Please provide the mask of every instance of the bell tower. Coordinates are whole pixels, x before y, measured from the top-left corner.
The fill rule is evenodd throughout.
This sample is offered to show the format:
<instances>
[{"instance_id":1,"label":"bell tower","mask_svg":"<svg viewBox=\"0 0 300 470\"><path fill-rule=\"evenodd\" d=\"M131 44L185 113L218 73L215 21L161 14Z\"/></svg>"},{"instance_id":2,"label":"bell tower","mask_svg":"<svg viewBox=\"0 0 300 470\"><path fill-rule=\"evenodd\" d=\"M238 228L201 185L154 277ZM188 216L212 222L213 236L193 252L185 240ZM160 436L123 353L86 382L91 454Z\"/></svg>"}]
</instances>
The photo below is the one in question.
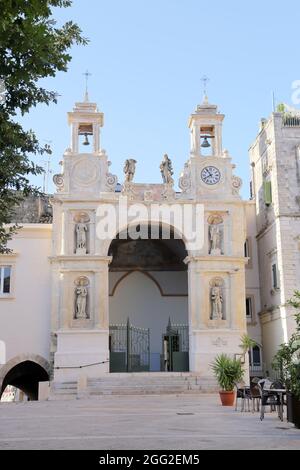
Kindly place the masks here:
<instances>
[{"instance_id":1,"label":"bell tower","mask_svg":"<svg viewBox=\"0 0 300 470\"><path fill-rule=\"evenodd\" d=\"M239 198L239 191L242 184L241 179L233 174L233 170L236 166L232 164L228 151L223 149L222 142L222 129L223 121L225 116L219 112L217 106L209 103L207 95L205 94L202 104L197 105L196 110L191 114L188 122L188 126L190 130L191 139L190 158L186 163L181 175L179 182L179 186L183 192L183 199L187 196L198 199L221 200L227 199L227 200Z\"/></svg>"},{"instance_id":2,"label":"bell tower","mask_svg":"<svg viewBox=\"0 0 300 470\"><path fill-rule=\"evenodd\" d=\"M204 156L209 156L218 157L222 156L222 125L224 118L223 114L218 113L217 106L209 103L206 94L203 103L197 107L194 113L190 116L188 125L189 125L191 137L191 157Z\"/></svg>"},{"instance_id":3,"label":"bell tower","mask_svg":"<svg viewBox=\"0 0 300 470\"><path fill-rule=\"evenodd\" d=\"M68 113L68 122L71 128L71 142L70 149L71 153L80 153L80 144L84 145L84 153L88 153L89 151L96 154L101 150L100 143L100 130L104 122L104 117L103 113L99 112L96 104L85 100L86 101L76 103L73 111Z\"/></svg>"},{"instance_id":4,"label":"bell tower","mask_svg":"<svg viewBox=\"0 0 300 470\"><path fill-rule=\"evenodd\" d=\"M81 366L87 366L86 373L92 376L97 376L107 372L108 346L108 267L110 257L103 253L102 241L97 235L97 210L103 201L115 197L115 190L117 183L117 177L109 172L110 162L100 143L100 131L104 121L103 113L98 111L96 103L89 102L87 91L84 100L76 103L72 111L68 113L68 120L71 130L71 144L64 153L61 165L62 171L53 178L57 190L53 198L53 244L51 260L53 293L52 300L52 322L51 351L54 364L54 381L77 378Z\"/></svg>"}]
</instances>

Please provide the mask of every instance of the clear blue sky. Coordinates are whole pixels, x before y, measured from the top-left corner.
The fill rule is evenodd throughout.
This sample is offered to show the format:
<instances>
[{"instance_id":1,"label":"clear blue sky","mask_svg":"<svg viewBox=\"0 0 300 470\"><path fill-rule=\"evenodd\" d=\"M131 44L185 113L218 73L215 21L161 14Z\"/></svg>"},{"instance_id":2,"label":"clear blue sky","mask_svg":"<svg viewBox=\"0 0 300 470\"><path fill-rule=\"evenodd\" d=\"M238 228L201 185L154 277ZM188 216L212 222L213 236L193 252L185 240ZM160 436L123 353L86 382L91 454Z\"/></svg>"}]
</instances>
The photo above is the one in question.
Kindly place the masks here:
<instances>
[{"instance_id":1,"label":"clear blue sky","mask_svg":"<svg viewBox=\"0 0 300 470\"><path fill-rule=\"evenodd\" d=\"M189 134L187 126L188 117L202 98L201 76L208 75L210 79L208 90L209 99L226 115L224 127L224 148L228 149L237 167L236 172L244 180L243 197L248 198L248 148L256 135L260 118L269 115L272 110L272 89L276 94L276 100L291 103L291 83L300 78L299 61L299 20L300 6L298 1L253 1L244 2L231 0L210 2L199 0L74 0L72 8L56 11L55 16L59 23L71 19L79 24L85 36L90 39L89 46L72 48L73 58L68 71L44 82L48 88L56 90L61 95L58 105L40 106L26 117L26 126L34 129L41 140L53 141L52 167L54 174L60 171L58 163L69 144L69 131L65 114L72 109L74 103L84 96L84 73L87 68L93 74L89 81L90 100L96 101L105 115L105 126L102 131L102 147L106 149L112 164L111 170L123 181L123 161L130 156L138 160L135 182L160 182L159 164L166 151L173 161L176 179L189 155ZM53 184L48 188L53 191Z\"/></svg>"}]
</instances>

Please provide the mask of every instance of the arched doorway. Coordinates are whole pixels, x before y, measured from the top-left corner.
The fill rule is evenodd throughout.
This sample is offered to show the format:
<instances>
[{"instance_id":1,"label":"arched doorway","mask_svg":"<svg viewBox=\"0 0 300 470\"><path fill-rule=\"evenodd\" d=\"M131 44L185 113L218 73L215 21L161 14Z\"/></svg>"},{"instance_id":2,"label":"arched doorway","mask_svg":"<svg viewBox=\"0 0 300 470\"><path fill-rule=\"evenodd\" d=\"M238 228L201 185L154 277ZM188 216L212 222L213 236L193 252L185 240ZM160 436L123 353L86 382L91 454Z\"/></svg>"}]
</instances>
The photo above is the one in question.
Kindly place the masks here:
<instances>
[{"instance_id":1,"label":"arched doorway","mask_svg":"<svg viewBox=\"0 0 300 470\"><path fill-rule=\"evenodd\" d=\"M174 231L170 230L170 238L164 239L160 230L158 239L131 239L128 233L121 232L112 242L109 249L109 254L112 258L109 275L110 296L109 301L110 345L110 372L137 371L189 371L188 316L188 289L187 266L184 262L187 252L183 241L175 236Z\"/></svg>"},{"instance_id":2,"label":"arched doorway","mask_svg":"<svg viewBox=\"0 0 300 470\"><path fill-rule=\"evenodd\" d=\"M38 387L40 382L49 380L49 366L47 361L42 358L37 360L31 359L19 359L20 363L16 357L10 361L1 369L0 388L0 397L8 385L15 387L23 392L29 400L38 400Z\"/></svg>"}]
</instances>

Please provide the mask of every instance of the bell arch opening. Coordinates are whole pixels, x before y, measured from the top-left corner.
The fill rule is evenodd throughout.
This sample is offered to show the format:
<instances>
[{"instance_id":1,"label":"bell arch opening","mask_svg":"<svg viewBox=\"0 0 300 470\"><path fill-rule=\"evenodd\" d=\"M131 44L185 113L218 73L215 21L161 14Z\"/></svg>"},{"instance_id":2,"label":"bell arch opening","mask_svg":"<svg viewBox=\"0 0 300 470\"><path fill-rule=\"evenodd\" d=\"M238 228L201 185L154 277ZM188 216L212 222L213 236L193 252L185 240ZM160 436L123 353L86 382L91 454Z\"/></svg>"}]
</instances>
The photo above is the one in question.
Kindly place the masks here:
<instances>
[{"instance_id":1,"label":"bell arch opening","mask_svg":"<svg viewBox=\"0 0 300 470\"><path fill-rule=\"evenodd\" d=\"M109 317L110 333L109 338L110 360L110 372L174 371L180 372L189 370L188 290L187 266L184 261L188 254L183 241L170 226L169 238L164 238L165 231L161 225L157 227L156 238L151 238L151 226L140 226L141 231L144 235L148 233L148 238L131 239L128 229L119 233L110 245L109 254L112 258L109 268Z\"/></svg>"},{"instance_id":2,"label":"bell arch opening","mask_svg":"<svg viewBox=\"0 0 300 470\"><path fill-rule=\"evenodd\" d=\"M0 392L0 400L3 393L7 386L11 386L16 388L22 391L26 395L28 400L38 400L38 392L39 382L45 381L49 381L49 374L47 370L42 366L36 362L32 360L24 360L11 367L3 378L1 387Z\"/></svg>"}]
</instances>

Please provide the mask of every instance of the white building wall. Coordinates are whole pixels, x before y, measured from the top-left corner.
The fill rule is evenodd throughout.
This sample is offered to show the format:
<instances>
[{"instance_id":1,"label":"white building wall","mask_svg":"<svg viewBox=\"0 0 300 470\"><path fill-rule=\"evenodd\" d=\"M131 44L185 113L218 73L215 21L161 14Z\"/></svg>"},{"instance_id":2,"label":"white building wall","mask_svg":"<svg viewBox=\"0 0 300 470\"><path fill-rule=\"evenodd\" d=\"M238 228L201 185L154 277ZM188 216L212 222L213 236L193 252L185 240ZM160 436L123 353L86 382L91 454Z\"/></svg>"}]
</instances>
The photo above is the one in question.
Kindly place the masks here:
<instances>
[{"instance_id":1,"label":"white building wall","mask_svg":"<svg viewBox=\"0 0 300 470\"><path fill-rule=\"evenodd\" d=\"M7 297L0 297L0 339L6 342L6 362L17 356L25 354L40 355L48 361L49 357L50 335L50 306L51 290L49 257L51 249L51 226L39 224L25 224L9 244L14 251L14 255L0 255L0 264L12 265L11 295Z\"/></svg>"},{"instance_id":2,"label":"white building wall","mask_svg":"<svg viewBox=\"0 0 300 470\"><path fill-rule=\"evenodd\" d=\"M131 324L137 327L150 329L150 366L151 370L160 370L160 356L162 353L162 336L166 331L169 318L172 324L188 324L187 272L154 272L148 273L159 283L160 289L156 283L145 273L137 271L127 273L110 273L109 324L126 324L127 318L129 318Z\"/></svg>"}]
</instances>

